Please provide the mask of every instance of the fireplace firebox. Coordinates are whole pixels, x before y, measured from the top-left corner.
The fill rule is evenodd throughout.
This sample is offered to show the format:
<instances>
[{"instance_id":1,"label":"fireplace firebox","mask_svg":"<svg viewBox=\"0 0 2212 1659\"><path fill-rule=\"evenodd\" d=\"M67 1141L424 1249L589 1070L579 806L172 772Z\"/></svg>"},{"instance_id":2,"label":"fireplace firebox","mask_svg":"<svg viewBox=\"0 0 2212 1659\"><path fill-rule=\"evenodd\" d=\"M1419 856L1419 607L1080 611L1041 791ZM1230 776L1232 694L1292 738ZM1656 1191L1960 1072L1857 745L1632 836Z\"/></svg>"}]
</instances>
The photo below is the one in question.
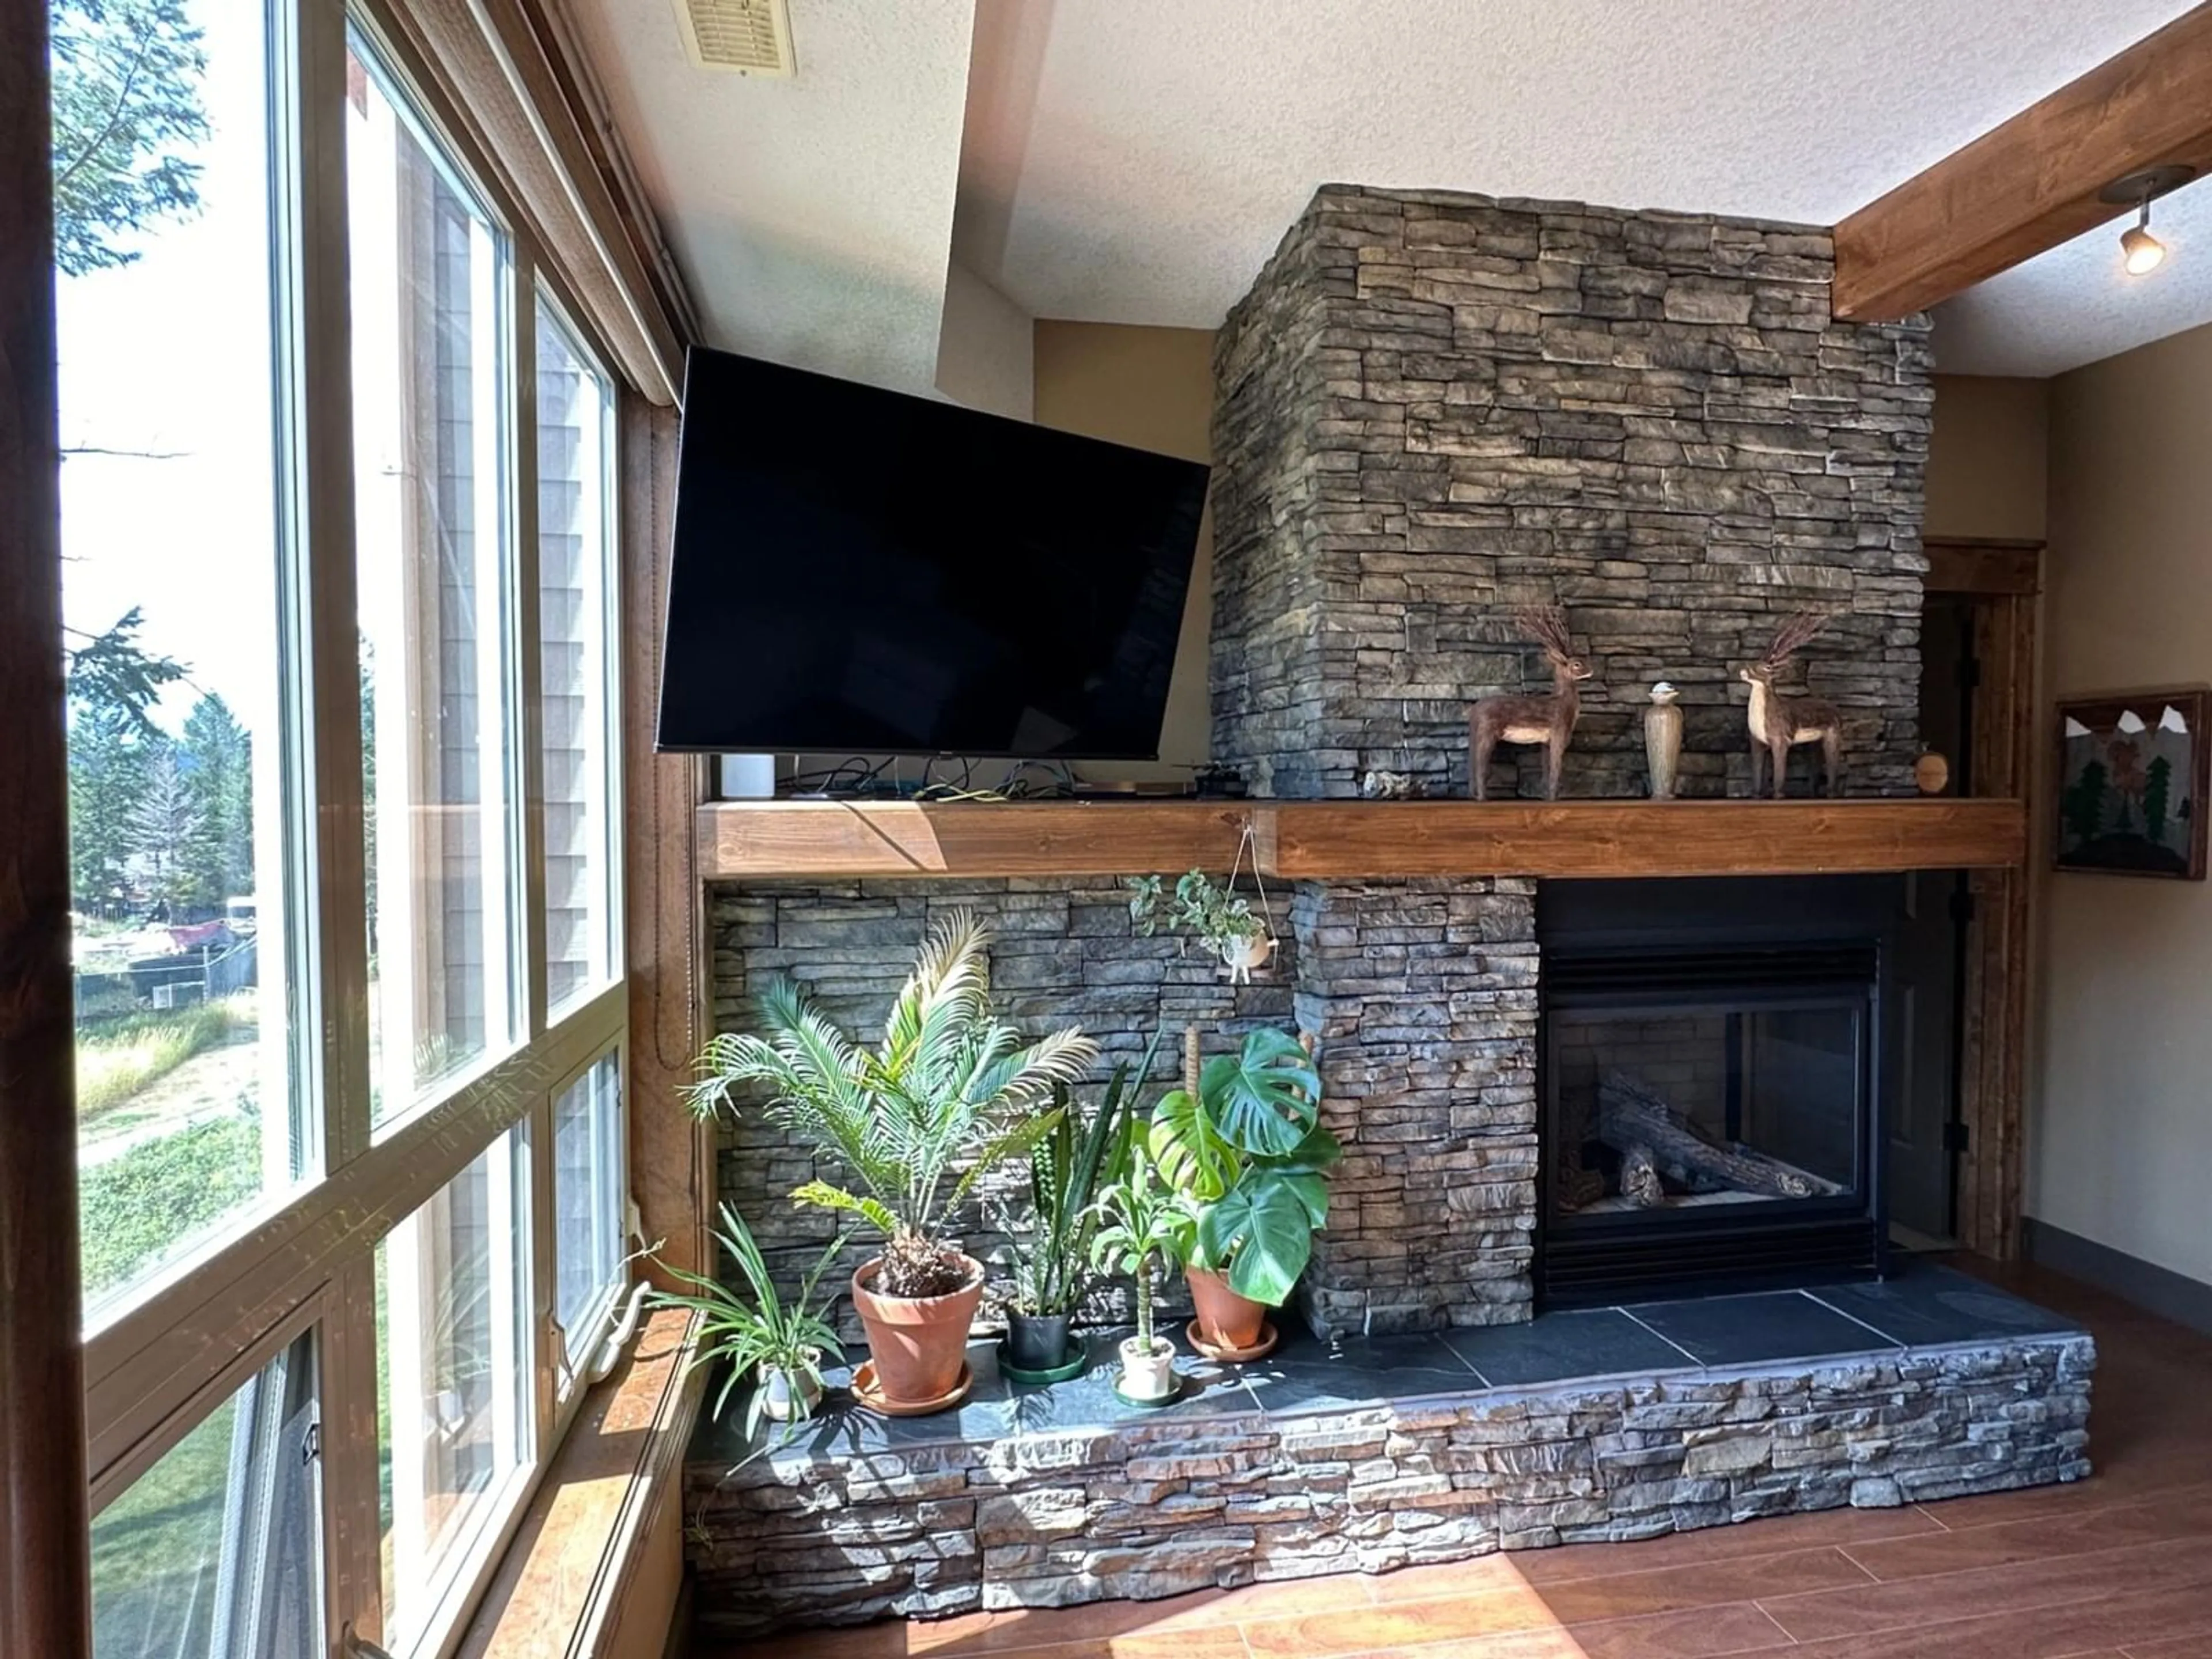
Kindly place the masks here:
<instances>
[{"instance_id":1,"label":"fireplace firebox","mask_svg":"<svg viewBox=\"0 0 2212 1659\"><path fill-rule=\"evenodd\" d=\"M1535 1285L1540 1302L1553 1306L1875 1277L1886 1267L1878 1149L1886 1073L1885 950L1898 909L1896 885L1884 878L1547 884L1539 907L1542 996L1540 1051L1541 1220Z\"/></svg>"}]
</instances>

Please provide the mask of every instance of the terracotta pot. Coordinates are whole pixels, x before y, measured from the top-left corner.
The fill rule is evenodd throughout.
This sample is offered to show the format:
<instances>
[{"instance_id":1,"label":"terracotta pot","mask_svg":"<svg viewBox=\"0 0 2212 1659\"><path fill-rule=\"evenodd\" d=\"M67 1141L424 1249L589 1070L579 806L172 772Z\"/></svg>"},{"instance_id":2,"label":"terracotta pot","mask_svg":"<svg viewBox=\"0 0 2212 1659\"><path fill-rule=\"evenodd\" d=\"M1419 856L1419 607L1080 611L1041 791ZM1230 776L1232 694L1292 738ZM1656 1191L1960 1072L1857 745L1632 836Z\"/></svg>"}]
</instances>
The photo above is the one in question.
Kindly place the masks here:
<instances>
[{"instance_id":1,"label":"terracotta pot","mask_svg":"<svg viewBox=\"0 0 2212 1659\"><path fill-rule=\"evenodd\" d=\"M881 1271L880 1257L866 1262L854 1273L851 1285L856 1311L864 1325L879 1390L888 1405L922 1405L945 1398L959 1381L970 1327L980 1304L985 1277L981 1263L963 1255L969 1279L960 1289L942 1296L916 1298L880 1295L867 1287Z\"/></svg>"},{"instance_id":2,"label":"terracotta pot","mask_svg":"<svg viewBox=\"0 0 2212 1659\"><path fill-rule=\"evenodd\" d=\"M1156 1337L1149 1350L1133 1336L1120 1343L1122 1391L1133 1400L1158 1401L1168 1398L1177 1387L1173 1369L1176 1354L1172 1344Z\"/></svg>"},{"instance_id":3,"label":"terracotta pot","mask_svg":"<svg viewBox=\"0 0 2212 1659\"><path fill-rule=\"evenodd\" d=\"M1224 1275L1188 1267L1185 1274L1192 1293L1199 1334L1209 1346L1240 1351L1250 1348L1259 1342L1266 1311L1263 1304L1233 1291Z\"/></svg>"}]
</instances>

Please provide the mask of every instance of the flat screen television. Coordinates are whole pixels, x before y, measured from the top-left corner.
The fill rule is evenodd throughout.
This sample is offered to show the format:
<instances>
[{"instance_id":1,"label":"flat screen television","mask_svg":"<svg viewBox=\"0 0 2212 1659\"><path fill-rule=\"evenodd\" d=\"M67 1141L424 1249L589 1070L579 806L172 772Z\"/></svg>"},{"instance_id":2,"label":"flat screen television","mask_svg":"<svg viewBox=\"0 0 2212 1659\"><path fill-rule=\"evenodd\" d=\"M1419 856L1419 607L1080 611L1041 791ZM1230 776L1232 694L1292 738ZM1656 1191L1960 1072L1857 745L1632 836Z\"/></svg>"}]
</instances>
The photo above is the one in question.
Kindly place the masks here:
<instances>
[{"instance_id":1,"label":"flat screen television","mask_svg":"<svg viewBox=\"0 0 2212 1659\"><path fill-rule=\"evenodd\" d=\"M1209 471L1206 465L720 352L695 349L689 356L681 434L658 732L663 751L1155 759Z\"/></svg>"}]
</instances>

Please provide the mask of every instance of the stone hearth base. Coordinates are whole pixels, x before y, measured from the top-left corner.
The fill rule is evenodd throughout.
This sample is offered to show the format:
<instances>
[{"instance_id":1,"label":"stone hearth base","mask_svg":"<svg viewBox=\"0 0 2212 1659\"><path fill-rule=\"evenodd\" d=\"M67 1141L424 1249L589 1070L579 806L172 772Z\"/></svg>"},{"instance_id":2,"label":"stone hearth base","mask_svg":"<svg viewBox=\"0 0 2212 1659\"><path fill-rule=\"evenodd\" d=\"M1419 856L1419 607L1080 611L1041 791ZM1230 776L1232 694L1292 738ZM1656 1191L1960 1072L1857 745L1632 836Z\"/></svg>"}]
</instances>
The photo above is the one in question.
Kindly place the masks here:
<instances>
[{"instance_id":1,"label":"stone hearth base","mask_svg":"<svg viewBox=\"0 0 2212 1659\"><path fill-rule=\"evenodd\" d=\"M1164 1413L1116 1413L1106 1385L1109 1340L1092 1344L1101 1370L1075 1382L1027 1391L1000 1382L980 1345L976 1397L957 1414L891 1424L841 1413L809 1427L797 1443L746 1460L734 1430L706 1425L687 1470L687 1534L701 1628L731 1636L787 1625L1165 1596L1198 1589L1447 1560L1565 1542L1622 1540L1844 1504L1880 1507L2081 1478L2094 1349L2085 1332L1957 1274L1925 1269L1893 1284L1552 1315L1515 1329L1326 1346L1308 1340L1240 1374L1189 1361L1198 1391ZM1613 1345L1636 1374L1603 1377ZM1546 1376L1579 1360L1583 1376Z\"/></svg>"}]
</instances>

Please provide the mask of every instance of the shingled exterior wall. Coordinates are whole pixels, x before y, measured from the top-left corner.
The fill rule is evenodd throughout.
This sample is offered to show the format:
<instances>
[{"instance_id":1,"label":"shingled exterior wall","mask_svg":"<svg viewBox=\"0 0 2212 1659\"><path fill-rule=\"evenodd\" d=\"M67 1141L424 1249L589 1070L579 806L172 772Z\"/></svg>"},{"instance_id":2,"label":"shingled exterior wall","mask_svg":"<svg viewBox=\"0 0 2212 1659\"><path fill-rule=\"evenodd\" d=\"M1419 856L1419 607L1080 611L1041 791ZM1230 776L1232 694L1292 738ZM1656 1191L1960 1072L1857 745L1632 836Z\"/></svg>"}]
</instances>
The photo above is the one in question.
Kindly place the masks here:
<instances>
[{"instance_id":1,"label":"shingled exterior wall","mask_svg":"<svg viewBox=\"0 0 2212 1659\"><path fill-rule=\"evenodd\" d=\"M1350 796L1369 767L1413 772L1436 793L1467 791L1466 700L1498 690L1549 690L1549 669L1511 625L1513 606L1557 600L1567 607L1577 647L1595 666L1563 789L1567 795L1631 797L1644 793L1639 714L1656 678L1681 687L1686 732L1680 788L1687 795L1749 792L1740 666L1759 655L1781 616L1809 606L1841 612L1792 678L1844 706L1851 793L1906 793L1916 751L1923 479L1933 398L1925 319L1868 326L1831 319L1832 249L1826 230L1733 219L1332 185L1319 191L1224 326L1216 348L1214 609L1211 672L1214 758L1243 768L1259 793ZM1540 793L1533 758L1501 750L1492 793Z\"/></svg>"}]
</instances>

